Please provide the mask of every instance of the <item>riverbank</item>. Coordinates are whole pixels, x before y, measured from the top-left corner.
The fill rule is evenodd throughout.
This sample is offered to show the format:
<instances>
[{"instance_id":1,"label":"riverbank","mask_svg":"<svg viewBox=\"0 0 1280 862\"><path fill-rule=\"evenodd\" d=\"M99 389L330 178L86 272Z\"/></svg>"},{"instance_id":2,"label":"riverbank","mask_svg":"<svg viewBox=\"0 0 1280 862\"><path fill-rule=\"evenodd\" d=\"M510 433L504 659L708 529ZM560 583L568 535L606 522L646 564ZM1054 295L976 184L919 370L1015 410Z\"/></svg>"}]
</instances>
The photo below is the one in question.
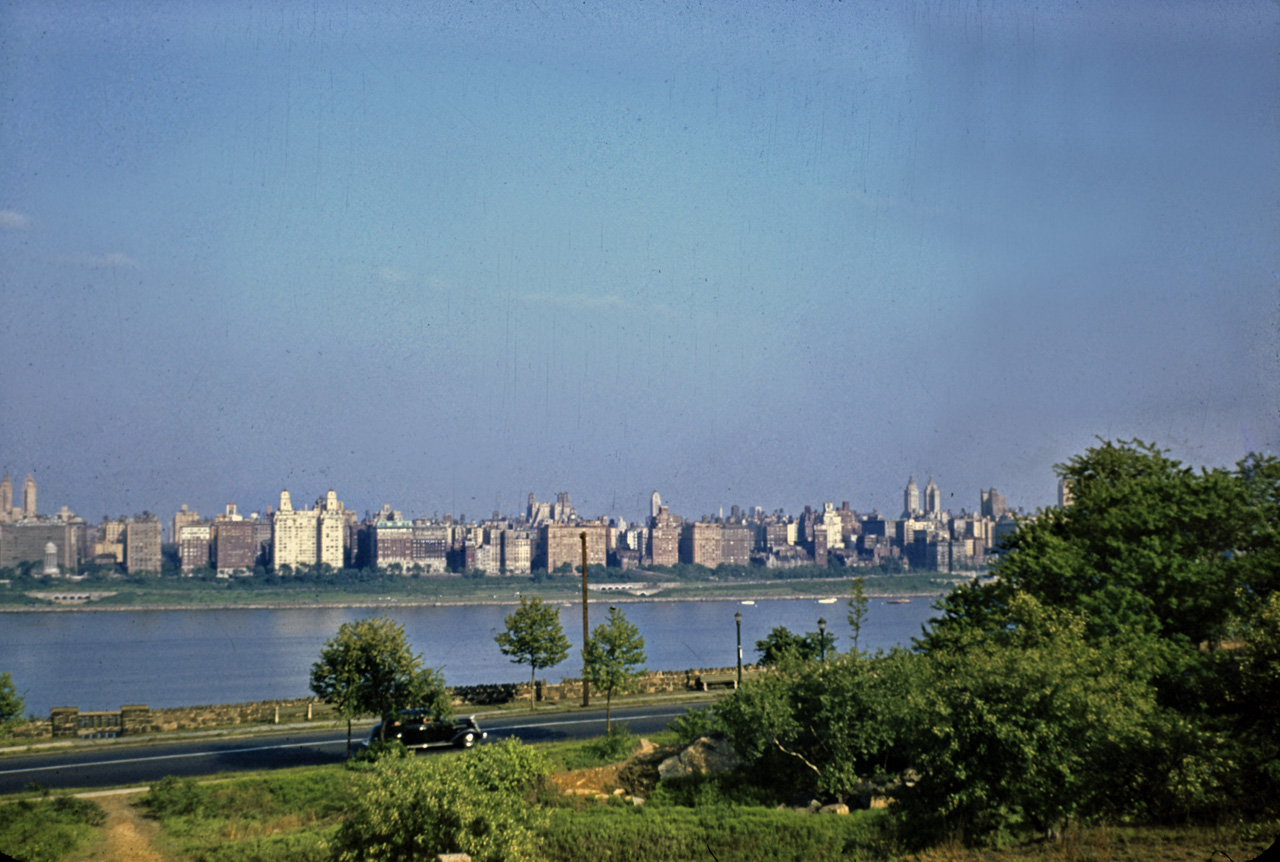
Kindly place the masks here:
<instances>
[{"instance_id":1,"label":"riverbank","mask_svg":"<svg viewBox=\"0 0 1280 862\"><path fill-rule=\"evenodd\" d=\"M186 580L158 581L153 584L107 582L113 590L100 589L104 584L67 584L65 590L54 590L45 582L40 590L0 589L0 613L183 610L368 609L512 605L524 597L537 596L548 602L576 602L581 600L581 582L567 577L538 583L518 576L480 579L410 579L379 583L364 591L358 585L330 586L258 586L236 581L196 582ZM800 580L774 579L697 582L648 581L638 578L633 584L604 581L589 586L589 600L613 603L834 599L841 604L847 597L851 577ZM932 574L867 577L865 591L868 600L939 598L964 578Z\"/></svg>"}]
</instances>

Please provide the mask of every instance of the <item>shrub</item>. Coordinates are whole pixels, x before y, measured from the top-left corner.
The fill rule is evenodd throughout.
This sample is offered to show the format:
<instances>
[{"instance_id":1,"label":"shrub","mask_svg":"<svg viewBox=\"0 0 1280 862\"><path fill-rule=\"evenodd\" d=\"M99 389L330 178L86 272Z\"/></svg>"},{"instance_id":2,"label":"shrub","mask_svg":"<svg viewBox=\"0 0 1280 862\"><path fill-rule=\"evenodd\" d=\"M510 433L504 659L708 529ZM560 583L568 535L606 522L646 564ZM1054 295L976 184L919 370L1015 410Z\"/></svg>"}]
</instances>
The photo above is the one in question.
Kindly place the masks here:
<instances>
[{"instance_id":1,"label":"shrub","mask_svg":"<svg viewBox=\"0 0 1280 862\"><path fill-rule=\"evenodd\" d=\"M189 778L179 778L171 775L164 778L150 789L140 802L151 812L153 817L162 818L177 816L195 816L201 814L210 802L210 790Z\"/></svg>"},{"instance_id":2,"label":"shrub","mask_svg":"<svg viewBox=\"0 0 1280 862\"><path fill-rule=\"evenodd\" d=\"M542 755L513 739L453 758L437 757L421 760L384 759L366 776L334 841L335 858L343 862L390 862L428 858L443 853L469 853L475 862L488 860L516 862L538 858L538 831L544 826L545 814L528 804L549 771Z\"/></svg>"}]
</instances>

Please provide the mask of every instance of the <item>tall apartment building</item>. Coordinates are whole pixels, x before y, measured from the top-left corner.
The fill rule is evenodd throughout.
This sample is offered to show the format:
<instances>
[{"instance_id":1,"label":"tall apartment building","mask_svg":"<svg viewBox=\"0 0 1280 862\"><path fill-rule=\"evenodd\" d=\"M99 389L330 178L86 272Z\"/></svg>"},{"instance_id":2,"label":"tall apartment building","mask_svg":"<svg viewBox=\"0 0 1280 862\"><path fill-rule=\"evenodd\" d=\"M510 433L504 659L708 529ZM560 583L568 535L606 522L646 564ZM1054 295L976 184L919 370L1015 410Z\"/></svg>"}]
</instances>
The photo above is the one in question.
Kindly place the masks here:
<instances>
[{"instance_id":1,"label":"tall apartment building","mask_svg":"<svg viewBox=\"0 0 1280 862\"><path fill-rule=\"evenodd\" d=\"M181 570L186 573L209 565L212 533L212 524L205 522L190 522L178 523L175 517L174 539L178 549Z\"/></svg>"},{"instance_id":2,"label":"tall apartment building","mask_svg":"<svg viewBox=\"0 0 1280 862\"><path fill-rule=\"evenodd\" d=\"M402 520L378 520L371 526L369 544L371 565L376 568L388 569L393 566L399 566L401 570L407 574L414 564L414 526L411 522Z\"/></svg>"},{"instance_id":3,"label":"tall apartment building","mask_svg":"<svg viewBox=\"0 0 1280 862\"><path fill-rule=\"evenodd\" d=\"M985 517L998 521L1003 516L1011 511L1002 495L996 489L992 488L988 491L980 491L980 513Z\"/></svg>"},{"instance_id":4,"label":"tall apartment building","mask_svg":"<svg viewBox=\"0 0 1280 862\"><path fill-rule=\"evenodd\" d=\"M747 566L750 562L750 556L754 548L754 543L755 534L752 528L746 524L736 523L722 525L721 533L722 537L721 558L722 563Z\"/></svg>"},{"instance_id":5,"label":"tall apartment building","mask_svg":"<svg viewBox=\"0 0 1280 862\"><path fill-rule=\"evenodd\" d=\"M292 567L322 565L326 564L341 569L345 563L344 544L347 517L343 506L336 496L336 492L330 489L325 498L318 500L315 507L310 509L293 509L288 490L281 491L279 508L272 518L272 564L277 570L286 565Z\"/></svg>"},{"instance_id":6,"label":"tall apartment building","mask_svg":"<svg viewBox=\"0 0 1280 862\"><path fill-rule=\"evenodd\" d=\"M582 561L581 534L587 533L587 560L589 566L605 566L607 562L609 524L604 520L571 524L545 524L541 527L540 534L547 571L554 571L565 562L575 567L580 566Z\"/></svg>"},{"instance_id":7,"label":"tall apartment building","mask_svg":"<svg viewBox=\"0 0 1280 862\"><path fill-rule=\"evenodd\" d=\"M162 527L158 518L148 513L128 521L125 528L125 560L126 571L130 574L145 572L159 574L162 567L161 540Z\"/></svg>"},{"instance_id":8,"label":"tall apartment building","mask_svg":"<svg viewBox=\"0 0 1280 862\"><path fill-rule=\"evenodd\" d=\"M180 542L180 532L183 525L200 523L201 519L198 513L189 510L187 504L182 504L178 512L175 513L171 522L169 536L171 542L176 543Z\"/></svg>"},{"instance_id":9,"label":"tall apartment building","mask_svg":"<svg viewBox=\"0 0 1280 862\"><path fill-rule=\"evenodd\" d=\"M680 561L704 566L713 569L721 563L722 539L722 524L702 521L685 524L682 530L680 546Z\"/></svg>"},{"instance_id":10,"label":"tall apartment building","mask_svg":"<svg viewBox=\"0 0 1280 862\"><path fill-rule=\"evenodd\" d=\"M914 476L912 474L904 491L904 501L903 518L912 517L920 512L919 490L914 480Z\"/></svg>"},{"instance_id":11,"label":"tall apartment building","mask_svg":"<svg viewBox=\"0 0 1280 862\"><path fill-rule=\"evenodd\" d=\"M524 530L509 529L501 531L501 546L502 568L506 575L522 575L531 573L532 555L532 543L530 533Z\"/></svg>"},{"instance_id":12,"label":"tall apartment building","mask_svg":"<svg viewBox=\"0 0 1280 862\"><path fill-rule=\"evenodd\" d=\"M19 515L14 511L13 504L13 484L6 470L0 482L0 523L6 523L12 520L16 520Z\"/></svg>"},{"instance_id":13,"label":"tall apartment building","mask_svg":"<svg viewBox=\"0 0 1280 862\"><path fill-rule=\"evenodd\" d=\"M926 517L936 519L941 517L943 513L940 491L931 475L928 480L924 494L925 505L924 510Z\"/></svg>"},{"instance_id":14,"label":"tall apartment building","mask_svg":"<svg viewBox=\"0 0 1280 862\"><path fill-rule=\"evenodd\" d=\"M649 555L654 566L675 566L679 561L679 549L682 519L671 514L668 507L659 503L657 513L651 517L649 536Z\"/></svg>"},{"instance_id":15,"label":"tall apartment building","mask_svg":"<svg viewBox=\"0 0 1280 862\"><path fill-rule=\"evenodd\" d=\"M270 532L272 525L261 519L247 519L236 513L234 505L228 505L225 513L216 519L211 529L214 565L220 577L252 574L259 560L263 557L259 531L264 527Z\"/></svg>"},{"instance_id":16,"label":"tall apartment building","mask_svg":"<svg viewBox=\"0 0 1280 862\"><path fill-rule=\"evenodd\" d=\"M445 573L447 569L447 555L451 545L451 528L444 524L433 524L426 520L413 521L412 563L428 573Z\"/></svg>"}]
</instances>

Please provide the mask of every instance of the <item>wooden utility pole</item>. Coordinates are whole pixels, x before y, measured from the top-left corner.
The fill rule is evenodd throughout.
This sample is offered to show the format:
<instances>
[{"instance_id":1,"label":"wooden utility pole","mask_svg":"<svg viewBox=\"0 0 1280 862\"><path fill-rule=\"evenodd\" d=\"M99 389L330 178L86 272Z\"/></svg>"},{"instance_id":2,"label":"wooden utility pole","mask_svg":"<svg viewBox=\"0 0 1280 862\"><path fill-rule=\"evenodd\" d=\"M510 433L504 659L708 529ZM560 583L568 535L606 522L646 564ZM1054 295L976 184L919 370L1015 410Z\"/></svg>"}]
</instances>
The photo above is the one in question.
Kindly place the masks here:
<instances>
[{"instance_id":1,"label":"wooden utility pole","mask_svg":"<svg viewBox=\"0 0 1280 862\"><path fill-rule=\"evenodd\" d=\"M588 594L588 566L587 543L587 531L581 531L580 536L582 551L582 599L583 633L584 667L582 686L583 694L583 707L589 706L590 701L589 684L586 678L585 652L589 637Z\"/></svg>"}]
</instances>

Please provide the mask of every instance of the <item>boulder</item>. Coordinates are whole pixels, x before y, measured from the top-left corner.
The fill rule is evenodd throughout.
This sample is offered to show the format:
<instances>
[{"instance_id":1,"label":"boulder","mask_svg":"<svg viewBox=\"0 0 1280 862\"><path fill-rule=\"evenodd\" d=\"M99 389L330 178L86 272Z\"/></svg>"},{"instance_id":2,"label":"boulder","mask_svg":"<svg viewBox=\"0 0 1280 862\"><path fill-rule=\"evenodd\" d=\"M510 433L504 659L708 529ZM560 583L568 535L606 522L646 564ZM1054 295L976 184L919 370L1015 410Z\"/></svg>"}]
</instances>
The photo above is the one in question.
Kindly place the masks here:
<instances>
[{"instance_id":1,"label":"boulder","mask_svg":"<svg viewBox=\"0 0 1280 862\"><path fill-rule=\"evenodd\" d=\"M849 807L843 803L835 803L821 806L817 813L824 814L848 815L850 811Z\"/></svg>"},{"instance_id":2,"label":"boulder","mask_svg":"<svg viewBox=\"0 0 1280 862\"><path fill-rule=\"evenodd\" d=\"M708 775L731 771L740 765L741 761L727 740L708 737L701 737L677 755L668 758L662 761L658 769L661 779L667 779L697 775Z\"/></svg>"}]
</instances>

